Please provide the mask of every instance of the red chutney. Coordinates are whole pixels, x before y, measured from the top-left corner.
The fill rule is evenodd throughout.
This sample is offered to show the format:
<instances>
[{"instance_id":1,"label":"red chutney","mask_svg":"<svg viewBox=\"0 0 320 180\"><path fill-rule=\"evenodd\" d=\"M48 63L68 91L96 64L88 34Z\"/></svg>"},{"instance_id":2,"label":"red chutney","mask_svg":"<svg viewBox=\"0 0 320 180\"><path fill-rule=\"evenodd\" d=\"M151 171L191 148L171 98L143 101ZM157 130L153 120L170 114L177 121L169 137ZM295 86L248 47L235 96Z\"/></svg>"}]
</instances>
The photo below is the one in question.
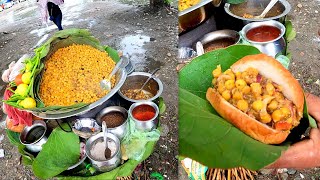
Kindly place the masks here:
<instances>
[{"instance_id":1,"label":"red chutney","mask_svg":"<svg viewBox=\"0 0 320 180\"><path fill-rule=\"evenodd\" d=\"M251 29L246 33L246 36L249 40L257 42L265 42L273 40L279 37L281 33L280 29L278 29L277 27L269 26L265 26L267 25L263 26L262 26Z\"/></svg>"},{"instance_id":2,"label":"red chutney","mask_svg":"<svg viewBox=\"0 0 320 180\"><path fill-rule=\"evenodd\" d=\"M140 105L136 107L135 107L132 112L133 117L138 120L143 121L147 121L151 119L155 116L156 113L155 110L152 106L146 105Z\"/></svg>"}]
</instances>

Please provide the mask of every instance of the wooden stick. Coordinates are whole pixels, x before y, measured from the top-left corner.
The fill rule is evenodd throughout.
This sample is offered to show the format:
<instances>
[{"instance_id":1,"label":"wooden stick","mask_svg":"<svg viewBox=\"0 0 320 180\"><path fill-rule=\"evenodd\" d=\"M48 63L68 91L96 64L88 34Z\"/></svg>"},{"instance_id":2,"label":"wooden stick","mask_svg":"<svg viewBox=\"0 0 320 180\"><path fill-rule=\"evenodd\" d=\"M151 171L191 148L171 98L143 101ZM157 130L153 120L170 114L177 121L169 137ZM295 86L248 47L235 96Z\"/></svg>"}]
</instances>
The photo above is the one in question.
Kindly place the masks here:
<instances>
[{"instance_id":1,"label":"wooden stick","mask_svg":"<svg viewBox=\"0 0 320 180\"><path fill-rule=\"evenodd\" d=\"M239 173L237 168L234 168L235 173L237 180L241 180L239 175L237 174Z\"/></svg>"},{"instance_id":2,"label":"wooden stick","mask_svg":"<svg viewBox=\"0 0 320 180\"><path fill-rule=\"evenodd\" d=\"M235 177L236 180L238 179L236 176L235 169L233 168L231 169L232 173L232 176Z\"/></svg>"},{"instance_id":3,"label":"wooden stick","mask_svg":"<svg viewBox=\"0 0 320 180\"><path fill-rule=\"evenodd\" d=\"M254 177L252 175L250 170L248 170L248 174L251 180L254 180Z\"/></svg>"},{"instance_id":4,"label":"wooden stick","mask_svg":"<svg viewBox=\"0 0 320 180\"><path fill-rule=\"evenodd\" d=\"M231 180L231 170L229 168L228 171L227 180Z\"/></svg>"},{"instance_id":5,"label":"wooden stick","mask_svg":"<svg viewBox=\"0 0 320 180\"><path fill-rule=\"evenodd\" d=\"M220 180L220 169L216 170L218 171L217 176L217 180Z\"/></svg>"},{"instance_id":6,"label":"wooden stick","mask_svg":"<svg viewBox=\"0 0 320 180\"><path fill-rule=\"evenodd\" d=\"M217 174L217 169L214 169L214 172L213 179L215 179Z\"/></svg>"},{"instance_id":7,"label":"wooden stick","mask_svg":"<svg viewBox=\"0 0 320 180\"><path fill-rule=\"evenodd\" d=\"M208 169L207 174L207 179L210 180L211 180L212 173L212 169L210 169L212 168Z\"/></svg>"},{"instance_id":8,"label":"wooden stick","mask_svg":"<svg viewBox=\"0 0 320 180\"><path fill-rule=\"evenodd\" d=\"M241 167L239 167L240 174L240 178L243 179L244 179L245 175L244 176L244 172L243 172Z\"/></svg>"}]
</instances>

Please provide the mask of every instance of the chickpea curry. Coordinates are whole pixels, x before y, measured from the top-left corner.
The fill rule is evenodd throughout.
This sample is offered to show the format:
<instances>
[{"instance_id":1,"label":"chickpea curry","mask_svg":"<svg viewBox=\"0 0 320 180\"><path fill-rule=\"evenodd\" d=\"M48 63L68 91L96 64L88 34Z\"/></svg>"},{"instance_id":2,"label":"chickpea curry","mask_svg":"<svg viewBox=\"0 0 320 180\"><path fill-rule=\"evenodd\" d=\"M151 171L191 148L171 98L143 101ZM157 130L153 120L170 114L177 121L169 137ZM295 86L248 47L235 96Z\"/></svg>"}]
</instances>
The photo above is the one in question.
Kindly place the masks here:
<instances>
[{"instance_id":1,"label":"chickpea curry","mask_svg":"<svg viewBox=\"0 0 320 180\"><path fill-rule=\"evenodd\" d=\"M124 90L122 93L127 97L131 99L138 100L146 100L151 98L155 96L151 93L147 91L138 89L127 89L129 90Z\"/></svg>"},{"instance_id":2,"label":"chickpea curry","mask_svg":"<svg viewBox=\"0 0 320 180\"><path fill-rule=\"evenodd\" d=\"M88 45L72 45L67 47L58 49L45 63L45 68L40 85L39 95L46 106L69 106L78 103L91 103L97 101L108 93L108 91L101 89L99 84L101 80L107 77L115 66L115 62L109 57L107 53L99 50ZM111 80L113 87L115 82L114 76Z\"/></svg>"},{"instance_id":3,"label":"chickpea curry","mask_svg":"<svg viewBox=\"0 0 320 180\"><path fill-rule=\"evenodd\" d=\"M257 69L250 67L242 72L233 72L230 68L223 73L219 64L216 69L212 71L213 78L214 76L212 83L222 97L231 104L249 116L277 130L286 131L291 129L296 126L299 122L297 118L297 109L295 105L283 95L281 86L271 81L272 80L260 75Z\"/></svg>"}]
</instances>

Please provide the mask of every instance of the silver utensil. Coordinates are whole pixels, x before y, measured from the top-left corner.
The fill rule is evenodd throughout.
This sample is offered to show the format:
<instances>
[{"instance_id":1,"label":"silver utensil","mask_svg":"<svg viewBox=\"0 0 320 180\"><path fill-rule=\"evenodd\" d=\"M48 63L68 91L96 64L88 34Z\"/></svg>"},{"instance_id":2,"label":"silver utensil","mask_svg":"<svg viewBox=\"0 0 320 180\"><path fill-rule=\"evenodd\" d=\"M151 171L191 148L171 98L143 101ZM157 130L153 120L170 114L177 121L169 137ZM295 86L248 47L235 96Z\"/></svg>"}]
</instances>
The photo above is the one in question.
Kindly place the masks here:
<instances>
[{"instance_id":1,"label":"silver utensil","mask_svg":"<svg viewBox=\"0 0 320 180\"><path fill-rule=\"evenodd\" d=\"M265 16L271 9L278 1L279 0L271 0L267 6L264 10L259 16L255 16L254 18L259 19L263 19Z\"/></svg>"},{"instance_id":2,"label":"silver utensil","mask_svg":"<svg viewBox=\"0 0 320 180\"><path fill-rule=\"evenodd\" d=\"M133 97L136 97L136 94L143 90L143 89L153 76L159 69L160 71L160 68L156 68L151 74L149 77L144 83L139 90L135 91L134 92Z\"/></svg>"},{"instance_id":3,"label":"silver utensil","mask_svg":"<svg viewBox=\"0 0 320 180\"><path fill-rule=\"evenodd\" d=\"M204 49L203 45L199 40L196 44L196 48L197 56L199 56L203 54L204 54Z\"/></svg>"},{"instance_id":4,"label":"silver utensil","mask_svg":"<svg viewBox=\"0 0 320 180\"><path fill-rule=\"evenodd\" d=\"M143 89L153 76L159 69L160 71L160 68L156 68L151 74L150 76L145 82L139 90L139 91L143 90Z\"/></svg>"},{"instance_id":5,"label":"silver utensil","mask_svg":"<svg viewBox=\"0 0 320 180\"><path fill-rule=\"evenodd\" d=\"M115 75L117 71L121 68L125 68L129 63L129 59L123 56L120 60L116 65L110 74L109 74L108 78L104 79L101 81L100 82L100 86L102 89L110 91L111 89L111 81L110 83L112 76L114 76Z\"/></svg>"},{"instance_id":6,"label":"silver utensil","mask_svg":"<svg viewBox=\"0 0 320 180\"><path fill-rule=\"evenodd\" d=\"M102 122L103 137L105 145L105 150L104 155L105 153L105 158L108 159L111 157L111 151L108 147L107 134L108 133L107 130L107 126L105 121Z\"/></svg>"}]
</instances>

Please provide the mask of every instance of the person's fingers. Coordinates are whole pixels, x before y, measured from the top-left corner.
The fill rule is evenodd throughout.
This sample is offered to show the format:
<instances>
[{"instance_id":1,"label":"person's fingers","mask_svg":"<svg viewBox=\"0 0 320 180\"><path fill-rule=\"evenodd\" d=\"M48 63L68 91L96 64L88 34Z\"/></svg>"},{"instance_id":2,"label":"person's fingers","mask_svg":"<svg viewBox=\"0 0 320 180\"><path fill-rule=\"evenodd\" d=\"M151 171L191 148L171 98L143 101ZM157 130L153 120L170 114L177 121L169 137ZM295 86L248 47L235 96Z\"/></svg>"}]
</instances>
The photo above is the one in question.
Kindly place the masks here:
<instances>
[{"instance_id":1,"label":"person's fingers","mask_svg":"<svg viewBox=\"0 0 320 180\"><path fill-rule=\"evenodd\" d=\"M308 112L310 115L314 117L317 122L320 122L320 99L319 97L312 94L306 93L306 100L308 108Z\"/></svg>"},{"instance_id":2,"label":"person's fingers","mask_svg":"<svg viewBox=\"0 0 320 180\"><path fill-rule=\"evenodd\" d=\"M316 128L312 128L310 131L310 139L314 140L312 141L320 142L320 129ZM318 123L318 127L320 127L320 123Z\"/></svg>"}]
</instances>

